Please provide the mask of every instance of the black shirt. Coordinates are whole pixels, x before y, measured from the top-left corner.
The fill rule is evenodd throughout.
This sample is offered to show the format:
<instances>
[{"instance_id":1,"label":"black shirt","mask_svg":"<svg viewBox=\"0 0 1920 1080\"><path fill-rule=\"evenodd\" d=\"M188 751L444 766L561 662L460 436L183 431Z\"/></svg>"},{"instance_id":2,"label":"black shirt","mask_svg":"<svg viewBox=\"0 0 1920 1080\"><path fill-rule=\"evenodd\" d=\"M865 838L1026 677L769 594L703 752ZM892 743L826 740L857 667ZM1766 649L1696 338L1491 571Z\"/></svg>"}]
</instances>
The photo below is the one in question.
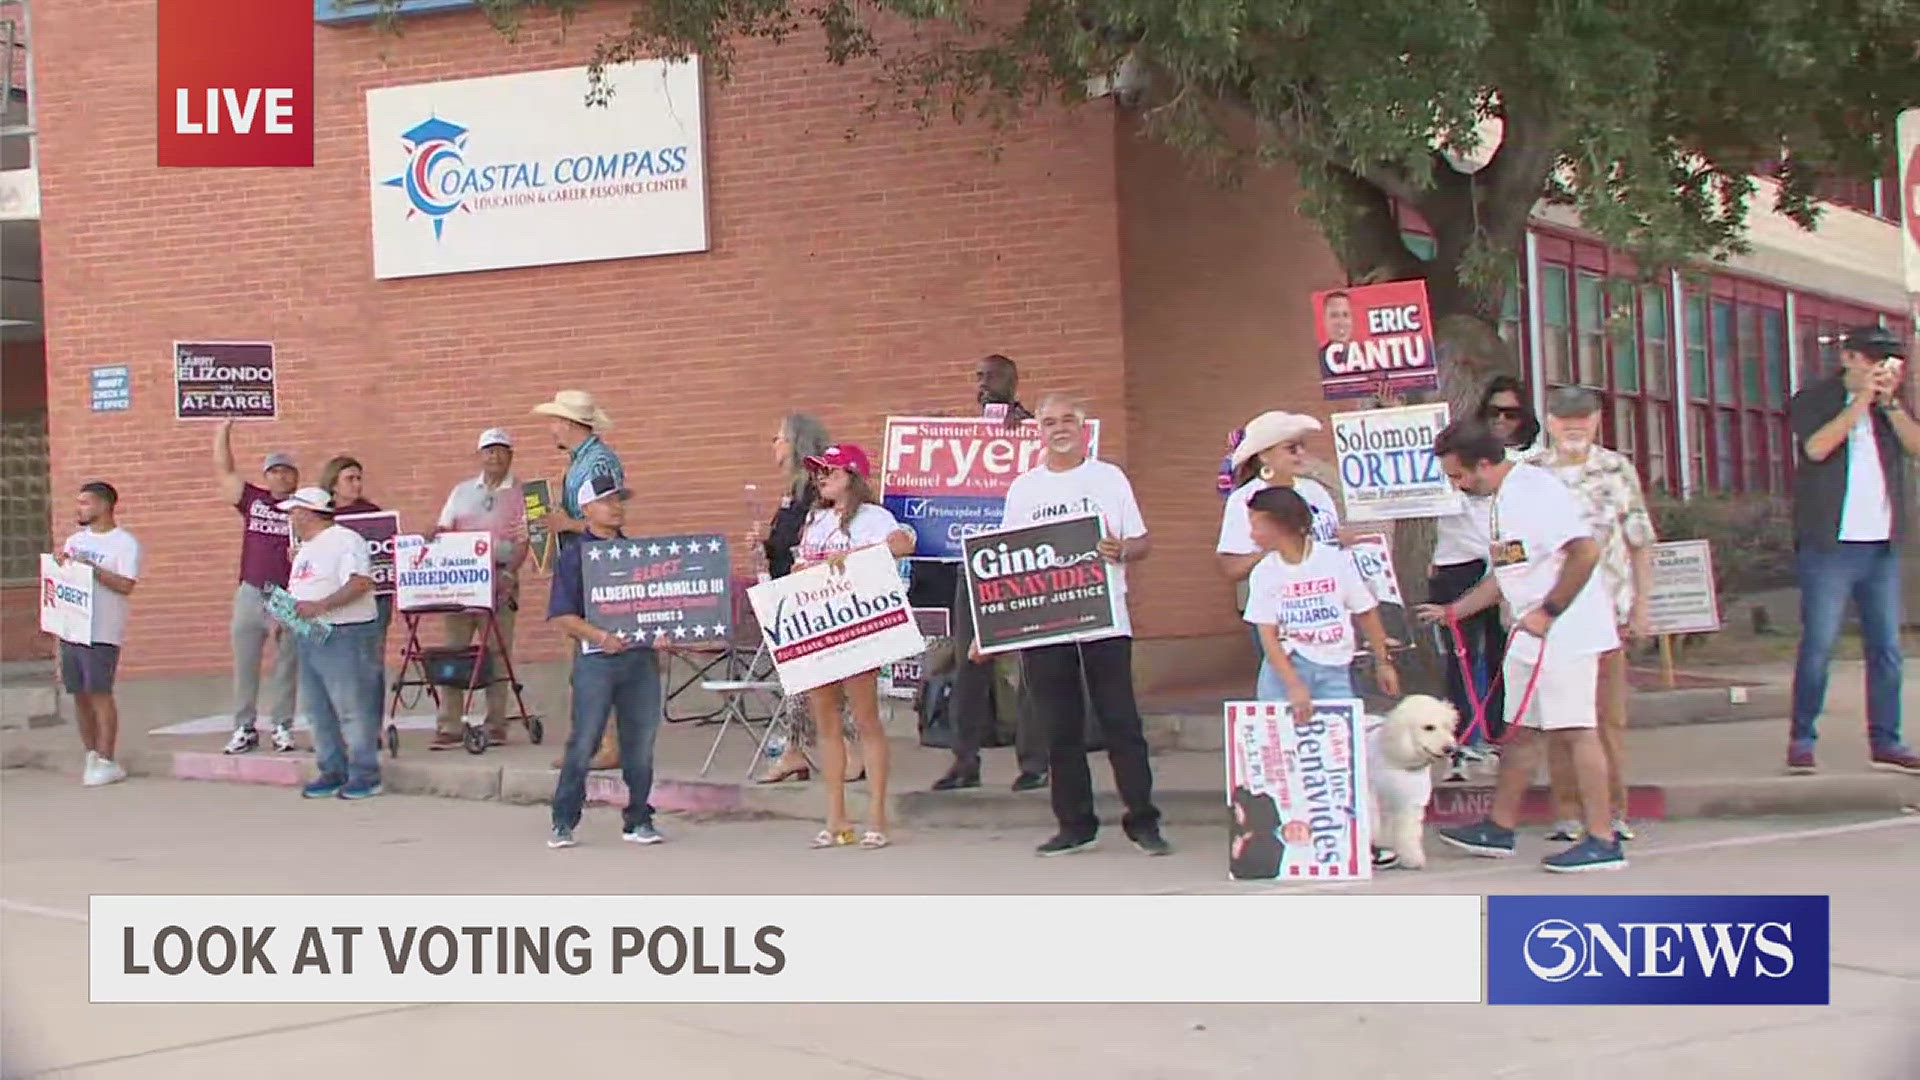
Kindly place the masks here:
<instances>
[{"instance_id":1,"label":"black shirt","mask_svg":"<svg viewBox=\"0 0 1920 1080\"><path fill-rule=\"evenodd\" d=\"M1801 389L1789 402L1789 417L1796 448L1797 468L1793 486L1792 514L1797 548L1832 549L1838 545L1843 508L1847 493L1850 447L1845 438L1825 460L1817 462L1808 457L1805 447L1809 437L1846 410L1848 394L1839 375ZM1898 542L1902 538L1907 485L1904 480L1904 450L1887 416L1877 406L1869 411L1891 506L1893 523L1891 539Z\"/></svg>"},{"instance_id":2,"label":"black shirt","mask_svg":"<svg viewBox=\"0 0 1920 1080\"><path fill-rule=\"evenodd\" d=\"M810 481L797 501L790 492L784 496L780 507L772 518L763 546L770 576L776 578L785 576L792 571L795 550L799 544L807 516L817 500L817 490Z\"/></svg>"}]
</instances>

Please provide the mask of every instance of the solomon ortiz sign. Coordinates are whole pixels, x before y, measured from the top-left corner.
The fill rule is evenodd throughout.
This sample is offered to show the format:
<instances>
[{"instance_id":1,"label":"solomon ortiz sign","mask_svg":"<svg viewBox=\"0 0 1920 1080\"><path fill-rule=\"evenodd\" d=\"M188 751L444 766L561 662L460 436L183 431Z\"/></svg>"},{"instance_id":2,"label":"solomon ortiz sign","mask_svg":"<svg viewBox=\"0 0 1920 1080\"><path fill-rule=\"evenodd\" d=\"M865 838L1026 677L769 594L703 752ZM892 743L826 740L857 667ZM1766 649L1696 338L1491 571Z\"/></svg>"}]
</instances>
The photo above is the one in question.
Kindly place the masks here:
<instances>
[{"instance_id":1,"label":"solomon ortiz sign","mask_svg":"<svg viewBox=\"0 0 1920 1080\"><path fill-rule=\"evenodd\" d=\"M749 588L748 596L786 694L800 693L921 654L927 645L911 614L905 590L890 552L879 546L852 551L840 570L826 562Z\"/></svg>"},{"instance_id":2,"label":"solomon ortiz sign","mask_svg":"<svg viewBox=\"0 0 1920 1080\"><path fill-rule=\"evenodd\" d=\"M277 416L274 347L271 343L174 343L174 367L177 419L269 419Z\"/></svg>"},{"instance_id":3,"label":"solomon ortiz sign","mask_svg":"<svg viewBox=\"0 0 1920 1080\"><path fill-rule=\"evenodd\" d=\"M645 538L624 538L587 543L582 549L587 622L635 644L651 644L657 634L666 634L677 644L728 641L731 629L728 545L718 534Z\"/></svg>"},{"instance_id":4,"label":"solomon ortiz sign","mask_svg":"<svg viewBox=\"0 0 1920 1080\"><path fill-rule=\"evenodd\" d=\"M971 536L964 541L966 582L979 650L986 654L1078 640L1113 627L1116 615L1107 564L1096 549L1102 535L1101 519L1094 514Z\"/></svg>"}]
</instances>

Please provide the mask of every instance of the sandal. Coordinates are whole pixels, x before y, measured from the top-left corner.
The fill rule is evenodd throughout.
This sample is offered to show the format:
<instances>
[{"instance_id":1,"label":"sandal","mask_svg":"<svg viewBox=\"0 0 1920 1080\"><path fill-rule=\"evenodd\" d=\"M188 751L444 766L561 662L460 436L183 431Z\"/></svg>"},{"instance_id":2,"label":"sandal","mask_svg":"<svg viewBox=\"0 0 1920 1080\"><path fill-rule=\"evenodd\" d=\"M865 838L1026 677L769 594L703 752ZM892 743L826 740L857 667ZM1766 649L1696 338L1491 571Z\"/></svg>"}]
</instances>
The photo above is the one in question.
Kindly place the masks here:
<instances>
[{"instance_id":1,"label":"sandal","mask_svg":"<svg viewBox=\"0 0 1920 1080\"><path fill-rule=\"evenodd\" d=\"M822 849L834 847L850 846L855 843L855 832L850 828L837 829L823 829L813 840L809 847L815 849Z\"/></svg>"},{"instance_id":2,"label":"sandal","mask_svg":"<svg viewBox=\"0 0 1920 1080\"><path fill-rule=\"evenodd\" d=\"M811 768L805 764L777 769L756 779L756 784L774 784L791 780L803 782L811 779Z\"/></svg>"},{"instance_id":3,"label":"sandal","mask_svg":"<svg viewBox=\"0 0 1920 1080\"><path fill-rule=\"evenodd\" d=\"M861 848L869 850L877 850L889 846L890 840L884 832L870 829L864 833L858 844Z\"/></svg>"}]
</instances>

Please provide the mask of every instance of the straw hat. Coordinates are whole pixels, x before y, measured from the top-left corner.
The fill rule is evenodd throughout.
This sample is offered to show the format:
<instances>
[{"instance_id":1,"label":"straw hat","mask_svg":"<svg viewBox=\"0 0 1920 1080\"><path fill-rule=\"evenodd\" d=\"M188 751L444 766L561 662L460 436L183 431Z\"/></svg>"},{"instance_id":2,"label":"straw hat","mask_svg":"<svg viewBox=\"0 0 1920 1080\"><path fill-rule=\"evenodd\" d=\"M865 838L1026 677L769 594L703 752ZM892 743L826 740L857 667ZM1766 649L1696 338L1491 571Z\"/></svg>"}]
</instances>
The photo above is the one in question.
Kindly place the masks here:
<instances>
[{"instance_id":1,"label":"straw hat","mask_svg":"<svg viewBox=\"0 0 1920 1080\"><path fill-rule=\"evenodd\" d=\"M610 427L611 421L607 414L596 405L591 394L581 390L563 390L555 394L552 401L538 404L531 410L533 414L563 418L581 424L597 431Z\"/></svg>"},{"instance_id":2,"label":"straw hat","mask_svg":"<svg viewBox=\"0 0 1920 1080\"><path fill-rule=\"evenodd\" d=\"M1313 417L1280 411L1268 411L1246 424L1244 436L1232 454L1232 464L1236 469L1252 458L1270 448L1302 435L1322 430L1322 425Z\"/></svg>"}]
</instances>

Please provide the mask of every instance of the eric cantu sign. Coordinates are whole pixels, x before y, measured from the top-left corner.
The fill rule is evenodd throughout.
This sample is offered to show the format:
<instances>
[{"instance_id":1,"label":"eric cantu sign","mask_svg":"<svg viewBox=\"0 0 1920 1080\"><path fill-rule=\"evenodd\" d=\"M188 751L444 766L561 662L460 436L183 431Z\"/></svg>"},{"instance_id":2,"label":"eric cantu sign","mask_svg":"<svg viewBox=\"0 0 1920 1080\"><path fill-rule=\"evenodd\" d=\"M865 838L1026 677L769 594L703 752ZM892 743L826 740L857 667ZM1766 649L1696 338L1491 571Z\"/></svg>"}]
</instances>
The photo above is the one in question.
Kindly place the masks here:
<instances>
[{"instance_id":1,"label":"eric cantu sign","mask_svg":"<svg viewBox=\"0 0 1920 1080\"><path fill-rule=\"evenodd\" d=\"M649 644L662 632L680 643L723 643L731 636L731 615L728 544L723 537L703 534L592 541L581 549L588 623L637 644Z\"/></svg>"},{"instance_id":2,"label":"eric cantu sign","mask_svg":"<svg viewBox=\"0 0 1920 1080\"><path fill-rule=\"evenodd\" d=\"M1436 437L1448 424L1451 410L1445 402L1336 414L1330 417L1338 469L1350 520L1372 521L1443 516L1456 513L1463 507L1463 494L1448 480L1432 450Z\"/></svg>"},{"instance_id":3,"label":"eric cantu sign","mask_svg":"<svg viewBox=\"0 0 1920 1080\"><path fill-rule=\"evenodd\" d=\"M869 547L850 553L841 572L824 563L751 587L747 594L786 693L798 693L920 654L927 644L910 613L906 592L891 554L882 547Z\"/></svg>"},{"instance_id":4,"label":"eric cantu sign","mask_svg":"<svg viewBox=\"0 0 1920 1080\"><path fill-rule=\"evenodd\" d=\"M372 568L376 596L389 596L395 593L395 543L399 526L397 511L381 511L369 513L336 516L336 522L361 536L367 542Z\"/></svg>"},{"instance_id":5,"label":"eric cantu sign","mask_svg":"<svg viewBox=\"0 0 1920 1080\"><path fill-rule=\"evenodd\" d=\"M1116 618L1107 564L1095 549L1102 538L1102 522L1095 514L1036 525L966 537L964 570L979 650L986 655L1042 645L1076 641L1113 628Z\"/></svg>"},{"instance_id":6,"label":"eric cantu sign","mask_svg":"<svg viewBox=\"0 0 1920 1080\"><path fill-rule=\"evenodd\" d=\"M403 610L436 607L492 608L493 604L494 576L491 535L486 532L443 533L430 542L420 535L403 535L395 537L396 583L396 605Z\"/></svg>"},{"instance_id":7,"label":"eric cantu sign","mask_svg":"<svg viewBox=\"0 0 1920 1080\"><path fill-rule=\"evenodd\" d=\"M1313 702L1314 716L1307 724L1295 724L1286 705L1272 702L1228 702L1225 707L1229 783L1228 800L1232 813L1229 872L1234 879L1345 880L1370 878L1372 869L1362 702L1355 700Z\"/></svg>"},{"instance_id":8,"label":"eric cantu sign","mask_svg":"<svg viewBox=\"0 0 1920 1080\"><path fill-rule=\"evenodd\" d=\"M271 419L277 416L275 353L272 343L174 343L176 419Z\"/></svg>"},{"instance_id":9,"label":"eric cantu sign","mask_svg":"<svg viewBox=\"0 0 1920 1080\"><path fill-rule=\"evenodd\" d=\"M1389 390L1397 393L1438 389L1438 374L1425 281L1409 280L1317 292L1313 300L1323 394L1328 399L1363 397Z\"/></svg>"},{"instance_id":10,"label":"eric cantu sign","mask_svg":"<svg viewBox=\"0 0 1920 1080\"><path fill-rule=\"evenodd\" d=\"M606 66L606 77L618 90L604 106L587 106L588 68L578 67L367 90L366 107L374 276L381 279L706 251L709 247L700 60L691 56L683 61L646 60Z\"/></svg>"},{"instance_id":11,"label":"eric cantu sign","mask_svg":"<svg viewBox=\"0 0 1920 1080\"><path fill-rule=\"evenodd\" d=\"M962 541L968 536L1000 527L1006 493L1015 478L1038 465L1045 448L1037 424L1029 421L1009 430L1000 419L888 417L886 424L881 477L884 503L898 520L912 528L918 541L913 557L955 562L963 557ZM1099 420L1086 421L1089 454L1098 455Z\"/></svg>"},{"instance_id":12,"label":"eric cantu sign","mask_svg":"<svg viewBox=\"0 0 1920 1080\"><path fill-rule=\"evenodd\" d=\"M1481 996L1481 899L1472 895L1264 895L1234 896L889 895L557 896L521 895L91 896L87 912L89 1001L199 1003L868 1003L882 985L888 1001L909 1003L1478 1002ZM926 926L996 926L961 950ZM1274 933L1274 927L1310 927L1312 932Z\"/></svg>"}]
</instances>

